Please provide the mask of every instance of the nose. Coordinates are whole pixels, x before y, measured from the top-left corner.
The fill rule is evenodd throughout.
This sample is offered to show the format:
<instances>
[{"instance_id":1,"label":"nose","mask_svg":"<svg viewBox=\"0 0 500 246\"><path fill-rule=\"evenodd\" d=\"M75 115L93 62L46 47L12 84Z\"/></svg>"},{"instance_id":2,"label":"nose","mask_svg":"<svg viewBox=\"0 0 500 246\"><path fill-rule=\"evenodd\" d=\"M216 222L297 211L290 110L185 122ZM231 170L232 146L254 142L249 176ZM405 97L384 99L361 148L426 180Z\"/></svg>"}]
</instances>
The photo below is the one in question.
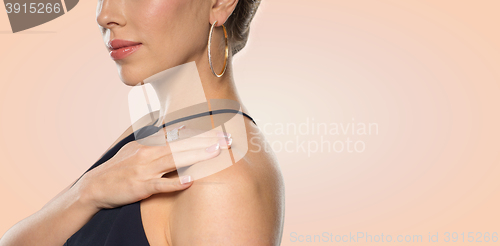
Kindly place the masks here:
<instances>
[{"instance_id":1,"label":"nose","mask_svg":"<svg viewBox=\"0 0 500 246\"><path fill-rule=\"evenodd\" d=\"M99 26L106 29L111 29L118 26L125 26L126 22L125 16L123 14L123 9L122 9L124 5L123 0L99 0L96 11L96 20Z\"/></svg>"}]
</instances>

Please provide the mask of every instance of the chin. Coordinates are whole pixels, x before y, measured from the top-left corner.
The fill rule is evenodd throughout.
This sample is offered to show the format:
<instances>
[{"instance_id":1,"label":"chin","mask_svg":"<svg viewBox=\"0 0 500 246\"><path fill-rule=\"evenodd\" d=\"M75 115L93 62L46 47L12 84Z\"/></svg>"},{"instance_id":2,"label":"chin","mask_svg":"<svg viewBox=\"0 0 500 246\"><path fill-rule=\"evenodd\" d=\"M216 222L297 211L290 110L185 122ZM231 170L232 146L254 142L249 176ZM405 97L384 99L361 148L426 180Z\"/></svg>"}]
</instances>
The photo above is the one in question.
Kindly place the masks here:
<instances>
[{"instance_id":1,"label":"chin","mask_svg":"<svg viewBox=\"0 0 500 246\"><path fill-rule=\"evenodd\" d=\"M128 86L134 86L141 85L143 80L131 78L127 76L124 76L120 75L120 78L123 83Z\"/></svg>"},{"instance_id":2,"label":"chin","mask_svg":"<svg viewBox=\"0 0 500 246\"><path fill-rule=\"evenodd\" d=\"M138 71L134 71L129 69L121 68L119 67L118 71L119 75L120 78L125 85L130 86L136 86L142 84L142 83L148 76L145 75Z\"/></svg>"},{"instance_id":3,"label":"chin","mask_svg":"<svg viewBox=\"0 0 500 246\"><path fill-rule=\"evenodd\" d=\"M122 82L126 85L129 86L136 86L141 84L141 82L139 81L129 80L121 78Z\"/></svg>"}]
</instances>

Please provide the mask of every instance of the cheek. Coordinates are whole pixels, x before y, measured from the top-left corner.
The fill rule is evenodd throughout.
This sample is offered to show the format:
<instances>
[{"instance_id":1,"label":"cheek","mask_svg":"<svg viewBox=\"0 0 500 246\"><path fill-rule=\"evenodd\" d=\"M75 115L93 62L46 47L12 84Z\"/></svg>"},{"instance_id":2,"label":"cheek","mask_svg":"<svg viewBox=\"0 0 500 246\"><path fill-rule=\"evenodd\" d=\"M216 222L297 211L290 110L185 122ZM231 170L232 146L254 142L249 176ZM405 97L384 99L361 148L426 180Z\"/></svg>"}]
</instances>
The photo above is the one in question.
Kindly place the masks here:
<instances>
[{"instance_id":1,"label":"cheek","mask_svg":"<svg viewBox=\"0 0 500 246\"><path fill-rule=\"evenodd\" d=\"M141 0L138 4L130 10L131 14L135 17L131 21L135 25L139 32L143 32L147 35L155 34L150 32L156 32L157 35L159 30L165 30L169 25L171 23L175 20L178 7L179 4L177 0Z\"/></svg>"},{"instance_id":2,"label":"cheek","mask_svg":"<svg viewBox=\"0 0 500 246\"><path fill-rule=\"evenodd\" d=\"M143 1L140 5L140 9L131 10L135 14L133 23L137 23L135 28L141 35L144 43L157 54L164 52L171 52L171 49L181 51L188 47L196 46L196 41L201 39L199 34L203 32L203 24L208 21L203 22L202 20L208 20L208 11L203 10L207 8L209 1L201 2L197 0L139 0ZM165 47L167 43L168 47Z\"/></svg>"},{"instance_id":3,"label":"cheek","mask_svg":"<svg viewBox=\"0 0 500 246\"><path fill-rule=\"evenodd\" d=\"M172 53L172 49L180 51L186 46L190 46L190 39L193 32L196 33L195 25L197 16L196 9L192 9L192 0L141 0L142 2L139 12L136 8L134 11L135 15L133 21L140 38L147 48L155 55L160 55L165 58L165 53Z\"/></svg>"}]
</instances>

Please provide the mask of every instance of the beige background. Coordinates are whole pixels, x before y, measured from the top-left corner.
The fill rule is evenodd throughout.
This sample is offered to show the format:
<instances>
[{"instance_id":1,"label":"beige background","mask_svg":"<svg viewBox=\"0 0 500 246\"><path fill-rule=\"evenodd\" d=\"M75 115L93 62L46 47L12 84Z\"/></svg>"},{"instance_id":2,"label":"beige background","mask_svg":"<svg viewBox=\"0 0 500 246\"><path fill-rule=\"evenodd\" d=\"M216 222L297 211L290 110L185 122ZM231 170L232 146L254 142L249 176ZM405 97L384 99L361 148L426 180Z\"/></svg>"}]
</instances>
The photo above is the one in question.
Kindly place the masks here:
<instances>
[{"instance_id":1,"label":"beige background","mask_svg":"<svg viewBox=\"0 0 500 246\"><path fill-rule=\"evenodd\" d=\"M253 24L249 44L235 59L235 75L239 90L250 113L266 131L270 142L275 146L286 183L286 216L282 245L328 245L333 243L306 243L292 242L291 232L300 235L330 233L341 235L360 232L376 235L422 235L425 243L429 233L440 232L439 241L444 245L444 232L468 233L499 233L500 138L500 62L499 1L388 0L344 1L318 0L308 1L286 0L264 0ZM11 34L6 12L0 11L0 205L0 236L15 223L38 210L64 187L81 175L130 124L127 102L128 87L120 82L113 62L108 56L95 21L96 1L81 1L72 11L44 25L16 34ZM286 142L321 141L321 134L282 134L277 131L280 124L300 124L307 121L328 124L377 123L379 131L370 135L348 134L322 136L329 141L363 141L365 148L362 152L321 152L309 153L290 147L291 151L277 150ZM367 244L363 242L338 244Z\"/></svg>"}]
</instances>

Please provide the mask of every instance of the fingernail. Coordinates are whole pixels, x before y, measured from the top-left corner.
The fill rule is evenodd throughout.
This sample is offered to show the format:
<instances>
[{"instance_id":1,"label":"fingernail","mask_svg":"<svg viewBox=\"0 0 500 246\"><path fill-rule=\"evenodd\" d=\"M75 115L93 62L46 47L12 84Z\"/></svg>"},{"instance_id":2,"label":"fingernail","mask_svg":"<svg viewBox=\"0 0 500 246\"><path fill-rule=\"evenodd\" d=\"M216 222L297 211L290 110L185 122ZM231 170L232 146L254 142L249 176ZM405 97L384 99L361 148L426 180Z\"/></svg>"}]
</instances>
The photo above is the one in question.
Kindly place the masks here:
<instances>
[{"instance_id":1,"label":"fingernail","mask_svg":"<svg viewBox=\"0 0 500 246\"><path fill-rule=\"evenodd\" d=\"M228 137L230 138L219 138L219 142L220 146L225 147L230 147L232 142L232 138Z\"/></svg>"},{"instance_id":2,"label":"fingernail","mask_svg":"<svg viewBox=\"0 0 500 246\"><path fill-rule=\"evenodd\" d=\"M185 125L182 125L177 128L178 129L184 129L185 127Z\"/></svg>"},{"instance_id":3,"label":"fingernail","mask_svg":"<svg viewBox=\"0 0 500 246\"><path fill-rule=\"evenodd\" d=\"M231 136L231 134L229 133L225 133L225 134L222 132L217 132L217 136L220 137L226 137L230 138Z\"/></svg>"},{"instance_id":4,"label":"fingernail","mask_svg":"<svg viewBox=\"0 0 500 246\"><path fill-rule=\"evenodd\" d=\"M220 148L220 144L218 143L215 144L207 148L206 149L207 152L211 153L216 151Z\"/></svg>"},{"instance_id":5,"label":"fingernail","mask_svg":"<svg viewBox=\"0 0 500 246\"><path fill-rule=\"evenodd\" d=\"M183 184L187 183L192 182L192 180L191 176L187 175L188 176L184 176L180 177L180 181L182 185Z\"/></svg>"}]
</instances>

